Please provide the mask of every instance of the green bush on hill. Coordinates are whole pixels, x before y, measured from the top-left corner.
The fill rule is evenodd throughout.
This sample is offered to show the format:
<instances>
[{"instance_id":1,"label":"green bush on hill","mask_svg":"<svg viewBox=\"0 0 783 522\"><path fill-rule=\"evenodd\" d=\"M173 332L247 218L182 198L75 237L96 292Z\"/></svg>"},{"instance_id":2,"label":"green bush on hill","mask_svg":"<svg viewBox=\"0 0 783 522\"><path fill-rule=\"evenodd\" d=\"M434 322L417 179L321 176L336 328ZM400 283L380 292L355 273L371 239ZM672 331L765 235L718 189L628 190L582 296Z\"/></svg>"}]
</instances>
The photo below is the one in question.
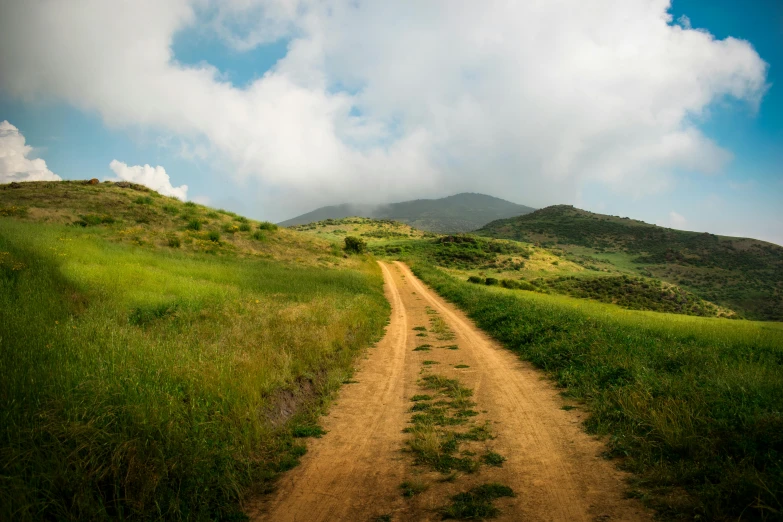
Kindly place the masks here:
<instances>
[{"instance_id":1,"label":"green bush on hill","mask_svg":"<svg viewBox=\"0 0 783 522\"><path fill-rule=\"evenodd\" d=\"M365 242L359 238L352 236L347 236L344 240L344 251L351 253L361 253L365 251L367 247Z\"/></svg>"}]
</instances>

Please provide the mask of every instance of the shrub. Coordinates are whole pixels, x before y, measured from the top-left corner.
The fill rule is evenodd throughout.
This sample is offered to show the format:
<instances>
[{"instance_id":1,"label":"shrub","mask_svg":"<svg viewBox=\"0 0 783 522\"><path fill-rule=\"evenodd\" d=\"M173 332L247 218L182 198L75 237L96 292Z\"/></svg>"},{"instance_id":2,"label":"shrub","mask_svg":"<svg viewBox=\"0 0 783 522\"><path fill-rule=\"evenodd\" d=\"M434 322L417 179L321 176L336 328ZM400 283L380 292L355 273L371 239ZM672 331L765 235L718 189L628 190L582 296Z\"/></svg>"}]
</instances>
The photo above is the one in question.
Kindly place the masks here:
<instances>
[{"instance_id":1,"label":"shrub","mask_svg":"<svg viewBox=\"0 0 783 522\"><path fill-rule=\"evenodd\" d=\"M221 237L219 232L214 230L208 232L207 237L209 240L214 242L219 243Z\"/></svg>"},{"instance_id":2,"label":"shrub","mask_svg":"<svg viewBox=\"0 0 783 522\"><path fill-rule=\"evenodd\" d=\"M179 248L181 245L180 239L175 235L172 235L168 237L167 242L169 247L175 248Z\"/></svg>"},{"instance_id":3,"label":"shrub","mask_svg":"<svg viewBox=\"0 0 783 522\"><path fill-rule=\"evenodd\" d=\"M139 204L145 204L147 205L152 204L153 200L150 196L138 196L134 201L134 203Z\"/></svg>"},{"instance_id":4,"label":"shrub","mask_svg":"<svg viewBox=\"0 0 783 522\"><path fill-rule=\"evenodd\" d=\"M188 201L184 203L185 206L190 207L195 207L196 205L195 203L191 201Z\"/></svg>"},{"instance_id":5,"label":"shrub","mask_svg":"<svg viewBox=\"0 0 783 522\"><path fill-rule=\"evenodd\" d=\"M101 224L111 224L115 222L114 218L108 215L86 214L88 215L81 215L79 221L74 222L75 225L78 225L83 227L100 225Z\"/></svg>"},{"instance_id":6,"label":"shrub","mask_svg":"<svg viewBox=\"0 0 783 522\"><path fill-rule=\"evenodd\" d=\"M263 241L266 240L266 236L262 231L258 230L253 233L252 238L259 241Z\"/></svg>"},{"instance_id":7,"label":"shrub","mask_svg":"<svg viewBox=\"0 0 783 522\"><path fill-rule=\"evenodd\" d=\"M192 230L197 231L201 230L202 226L201 222L196 219L192 219L194 220L189 221L186 228Z\"/></svg>"},{"instance_id":8,"label":"shrub","mask_svg":"<svg viewBox=\"0 0 783 522\"><path fill-rule=\"evenodd\" d=\"M505 288L511 289L515 289L519 288L519 287L516 281L509 279L504 279L500 281L500 285Z\"/></svg>"},{"instance_id":9,"label":"shrub","mask_svg":"<svg viewBox=\"0 0 783 522\"><path fill-rule=\"evenodd\" d=\"M250 224L245 221L246 222L242 222L239 227L239 230L243 232L249 232L251 229Z\"/></svg>"},{"instance_id":10,"label":"shrub","mask_svg":"<svg viewBox=\"0 0 783 522\"><path fill-rule=\"evenodd\" d=\"M484 284L485 282L484 278L482 278L478 276L471 276L468 278L468 282L476 284Z\"/></svg>"},{"instance_id":11,"label":"shrub","mask_svg":"<svg viewBox=\"0 0 783 522\"><path fill-rule=\"evenodd\" d=\"M173 205L164 205L162 208L164 212L165 212L171 215L177 215L179 211L177 207Z\"/></svg>"},{"instance_id":12,"label":"shrub","mask_svg":"<svg viewBox=\"0 0 783 522\"><path fill-rule=\"evenodd\" d=\"M344 251L351 253L361 253L365 251L367 246L365 242L361 239L354 236L347 236L344 240Z\"/></svg>"},{"instance_id":13,"label":"shrub","mask_svg":"<svg viewBox=\"0 0 783 522\"><path fill-rule=\"evenodd\" d=\"M487 277L485 281L485 283L487 286L491 286L498 285L498 281L496 278L488 277Z\"/></svg>"},{"instance_id":14,"label":"shrub","mask_svg":"<svg viewBox=\"0 0 783 522\"><path fill-rule=\"evenodd\" d=\"M262 221L264 222L259 223L258 228L260 230L275 231L279 228L276 224L266 221Z\"/></svg>"}]
</instances>

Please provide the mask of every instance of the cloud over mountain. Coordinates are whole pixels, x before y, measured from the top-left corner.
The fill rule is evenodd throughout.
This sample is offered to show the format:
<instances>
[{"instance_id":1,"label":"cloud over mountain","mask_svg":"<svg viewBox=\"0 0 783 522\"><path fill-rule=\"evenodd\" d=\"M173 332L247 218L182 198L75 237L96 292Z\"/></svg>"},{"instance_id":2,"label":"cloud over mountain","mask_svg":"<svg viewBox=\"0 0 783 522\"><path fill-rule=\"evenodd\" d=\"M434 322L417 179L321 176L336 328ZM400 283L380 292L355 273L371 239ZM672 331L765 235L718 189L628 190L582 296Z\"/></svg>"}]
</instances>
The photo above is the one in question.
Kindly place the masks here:
<instances>
[{"instance_id":1,"label":"cloud over mountain","mask_svg":"<svg viewBox=\"0 0 783 522\"><path fill-rule=\"evenodd\" d=\"M712 105L732 97L755 107L765 92L767 66L748 42L730 38L719 40L684 19L674 24L667 0L615 0L502 3L455 0L444 10L439 3L274 0L105 2L101 0L3 2L0 20L0 89L12 96L61 100L101 115L110 126L149 129L177 137L206 151L215 171L256 180L279 196L290 191L314 204L362 196L392 200L433 193L436 187L493 193L538 206L576 198L583 183L596 182L628 193L651 193L670 185L675 172L717 173L733 156L699 130ZM241 52L280 39L288 39L288 53L270 70L245 87L232 86L211 64L183 65L170 49L176 33L195 26Z\"/></svg>"}]
</instances>

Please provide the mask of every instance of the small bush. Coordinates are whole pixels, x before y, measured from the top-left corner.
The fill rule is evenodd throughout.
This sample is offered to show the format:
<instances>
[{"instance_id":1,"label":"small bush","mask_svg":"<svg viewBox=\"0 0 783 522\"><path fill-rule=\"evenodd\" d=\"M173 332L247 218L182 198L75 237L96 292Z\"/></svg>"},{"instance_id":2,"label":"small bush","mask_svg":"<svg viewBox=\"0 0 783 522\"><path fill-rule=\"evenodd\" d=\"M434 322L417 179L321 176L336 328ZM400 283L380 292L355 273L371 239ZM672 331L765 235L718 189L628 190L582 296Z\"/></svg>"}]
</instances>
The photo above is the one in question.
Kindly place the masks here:
<instances>
[{"instance_id":1,"label":"small bush","mask_svg":"<svg viewBox=\"0 0 783 522\"><path fill-rule=\"evenodd\" d=\"M74 224L80 226L84 227L91 226L96 226L102 224L111 224L115 222L114 218L108 215L86 214L88 215L81 215L79 221L74 222Z\"/></svg>"},{"instance_id":2,"label":"small bush","mask_svg":"<svg viewBox=\"0 0 783 522\"><path fill-rule=\"evenodd\" d=\"M179 213L179 209L176 206L172 205L164 205L162 208L164 212L165 212L171 215L175 215Z\"/></svg>"},{"instance_id":3,"label":"small bush","mask_svg":"<svg viewBox=\"0 0 783 522\"><path fill-rule=\"evenodd\" d=\"M279 228L276 224L266 221L262 221L264 222L259 223L258 228L260 230L271 231L275 231Z\"/></svg>"},{"instance_id":4,"label":"small bush","mask_svg":"<svg viewBox=\"0 0 783 522\"><path fill-rule=\"evenodd\" d=\"M139 204L149 205L153 203L152 197L148 196L138 196L134 201L134 203Z\"/></svg>"},{"instance_id":5,"label":"small bush","mask_svg":"<svg viewBox=\"0 0 783 522\"><path fill-rule=\"evenodd\" d=\"M407 481L400 484L400 488L402 492L403 497L410 498L425 491L429 488L425 483L420 480L410 480L412 481Z\"/></svg>"},{"instance_id":6,"label":"small bush","mask_svg":"<svg viewBox=\"0 0 783 522\"><path fill-rule=\"evenodd\" d=\"M487 277L485 281L485 283L487 286L491 286L498 285L499 282L498 279L490 277Z\"/></svg>"},{"instance_id":7,"label":"small bush","mask_svg":"<svg viewBox=\"0 0 783 522\"><path fill-rule=\"evenodd\" d=\"M168 237L167 242L169 247L176 248L180 248L181 244L181 243L180 239L176 236L173 235Z\"/></svg>"},{"instance_id":8,"label":"small bush","mask_svg":"<svg viewBox=\"0 0 783 522\"><path fill-rule=\"evenodd\" d=\"M189 221L186 228L192 230L196 231L200 231L202 227L202 225L200 221L196 219L192 219L194 220Z\"/></svg>"},{"instance_id":9,"label":"small bush","mask_svg":"<svg viewBox=\"0 0 783 522\"><path fill-rule=\"evenodd\" d=\"M251 229L250 224L246 222L242 222L239 227L239 230L243 232L249 232Z\"/></svg>"},{"instance_id":10,"label":"small bush","mask_svg":"<svg viewBox=\"0 0 783 522\"><path fill-rule=\"evenodd\" d=\"M234 234L240 230L239 226L233 223L223 224L222 229L223 231L230 234Z\"/></svg>"},{"instance_id":11,"label":"small bush","mask_svg":"<svg viewBox=\"0 0 783 522\"><path fill-rule=\"evenodd\" d=\"M190 201L186 202L183 204L188 207L194 207L197 205L194 202Z\"/></svg>"},{"instance_id":12,"label":"small bush","mask_svg":"<svg viewBox=\"0 0 783 522\"><path fill-rule=\"evenodd\" d=\"M219 215L217 212L211 211L207 213L206 216L207 217L211 219L216 219L220 216Z\"/></svg>"},{"instance_id":13,"label":"small bush","mask_svg":"<svg viewBox=\"0 0 783 522\"><path fill-rule=\"evenodd\" d=\"M219 243L221 238L221 236L219 232L214 230L208 232L207 237L210 241L217 243Z\"/></svg>"},{"instance_id":14,"label":"small bush","mask_svg":"<svg viewBox=\"0 0 783 522\"><path fill-rule=\"evenodd\" d=\"M460 493L450 498L453 504L443 509L441 513L444 519L472 519L495 518L499 513L499 511L492 503L495 499L503 497L513 497L514 493L512 489L506 486L494 483L478 486L464 493Z\"/></svg>"},{"instance_id":15,"label":"small bush","mask_svg":"<svg viewBox=\"0 0 783 522\"><path fill-rule=\"evenodd\" d=\"M344 251L351 253L361 253L365 251L367 246L365 242L361 239L354 236L347 236L344 240Z\"/></svg>"},{"instance_id":16,"label":"small bush","mask_svg":"<svg viewBox=\"0 0 783 522\"><path fill-rule=\"evenodd\" d=\"M468 282L476 284L484 284L484 279L478 276L471 276L468 278Z\"/></svg>"},{"instance_id":17,"label":"small bush","mask_svg":"<svg viewBox=\"0 0 783 522\"><path fill-rule=\"evenodd\" d=\"M317 425L299 425L292 428L292 436L296 438L300 438L311 437L319 438L327 433L323 428Z\"/></svg>"},{"instance_id":18,"label":"small bush","mask_svg":"<svg viewBox=\"0 0 783 522\"><path fill-rule=\"evenodd\" d=\"M259 241L264 241L266 240L266 236L262 231L258 230L252 234L252 238Z\"/></svg>"}]
</instances>

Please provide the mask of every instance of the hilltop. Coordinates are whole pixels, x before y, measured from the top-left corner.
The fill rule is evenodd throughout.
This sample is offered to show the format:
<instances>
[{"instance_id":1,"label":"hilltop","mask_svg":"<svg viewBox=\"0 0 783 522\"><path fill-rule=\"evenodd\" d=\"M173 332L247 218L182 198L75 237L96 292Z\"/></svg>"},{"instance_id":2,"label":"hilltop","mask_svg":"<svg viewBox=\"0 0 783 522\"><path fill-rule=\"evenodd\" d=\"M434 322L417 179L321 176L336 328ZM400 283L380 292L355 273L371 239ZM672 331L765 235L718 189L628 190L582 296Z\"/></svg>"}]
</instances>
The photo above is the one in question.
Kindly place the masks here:
<instances>
[{"instance_id":1,"label":"hilltop","mask_svg":"<svg viewBox=\"0 0 783 522\"><path fill-rule=\"evenodd\" d=\"M658 279L681 287L701 298L733 310L744 318L783 321L783 247L755 239L727 237L706 233L681 231L658 226L631 219L593 213L570 206L559 205L549 207L518 217L493 221L475 232L479 235L516 240L561 250L567 259L591 270L600 270L606 267L618 267L629 273Z\"/></svg>"},{"instance_id":2,"label":"hilltop","mask_svg":"<svg viewBox=\"0 0 783 522\"><path fill-rule=\"evenodd\" d=\"M280 226L289 227L332 219L342 219L353 216L399 221L424 231L440 233L468 232L481 227L494 220L526 214L532 212L533 208L483 194L471 193L463 193L439 199L421 199L377 206L348 204L322 207L313 211L279 223Z\"/></svg>"}]
</instances>

